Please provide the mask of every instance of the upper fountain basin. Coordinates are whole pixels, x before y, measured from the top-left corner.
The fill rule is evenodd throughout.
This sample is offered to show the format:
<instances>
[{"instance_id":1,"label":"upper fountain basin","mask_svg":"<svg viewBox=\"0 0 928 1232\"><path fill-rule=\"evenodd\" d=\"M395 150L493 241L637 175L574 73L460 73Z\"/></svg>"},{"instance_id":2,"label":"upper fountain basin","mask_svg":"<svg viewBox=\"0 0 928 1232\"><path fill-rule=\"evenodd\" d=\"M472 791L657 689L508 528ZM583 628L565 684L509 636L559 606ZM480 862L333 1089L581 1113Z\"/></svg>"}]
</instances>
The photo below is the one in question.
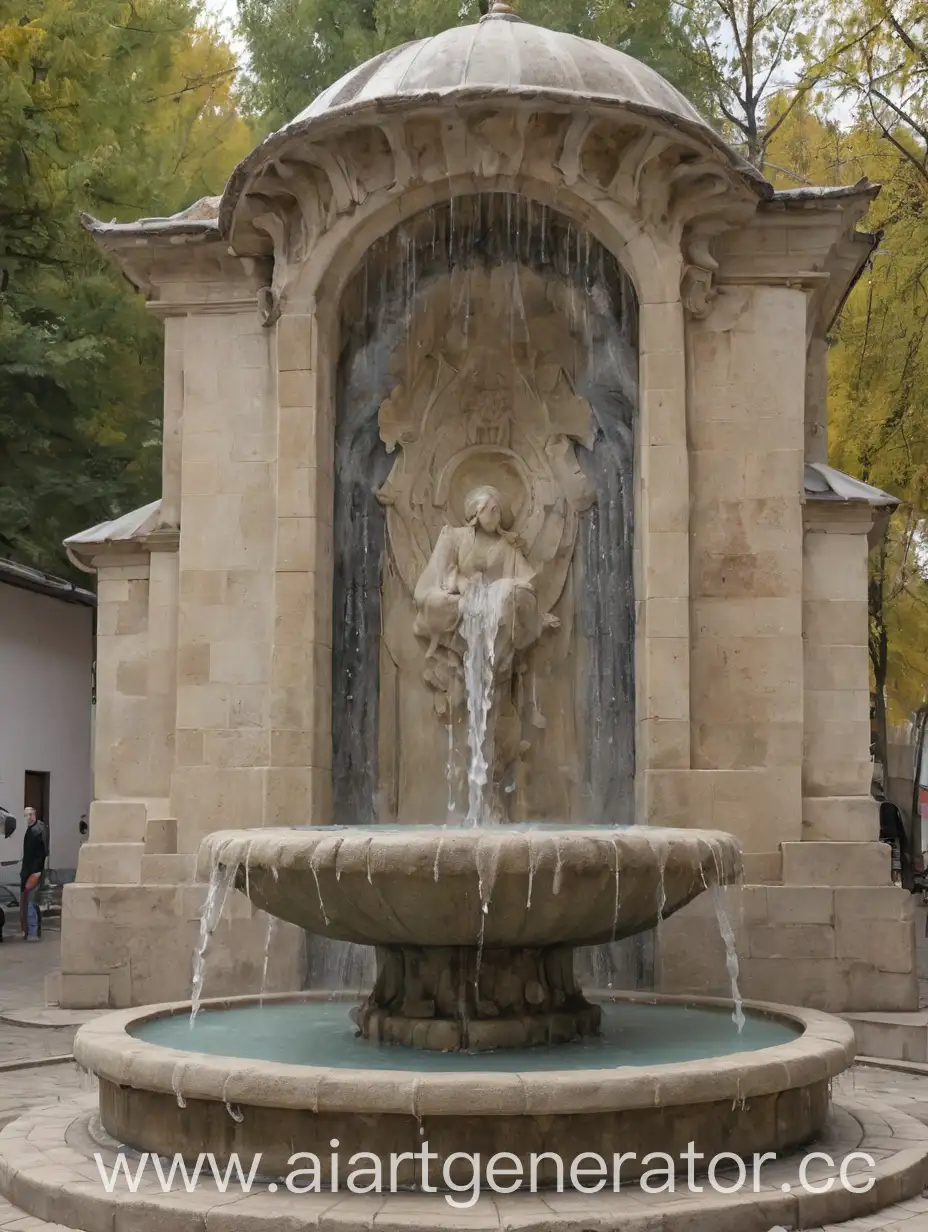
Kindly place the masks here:
<instances>
[{"instance_id":1,"label":"upper fountain basin","mask_svg":"<svg viewBox=\"0 0 928 1232\"><path fill-rule=\"evenodd\" d=\"M643 932L676 911L709 886L735 881L741 873L741 848L732 836L720 832L649 827L565 829L550 827L349 827L215 832L204 839L199 852L199 876L205 880L217 866L237 869L236 884L259 908L314 933L349 942L385 946L456 946L521 947L598 944Z\"/></svg>"}]
</instances>

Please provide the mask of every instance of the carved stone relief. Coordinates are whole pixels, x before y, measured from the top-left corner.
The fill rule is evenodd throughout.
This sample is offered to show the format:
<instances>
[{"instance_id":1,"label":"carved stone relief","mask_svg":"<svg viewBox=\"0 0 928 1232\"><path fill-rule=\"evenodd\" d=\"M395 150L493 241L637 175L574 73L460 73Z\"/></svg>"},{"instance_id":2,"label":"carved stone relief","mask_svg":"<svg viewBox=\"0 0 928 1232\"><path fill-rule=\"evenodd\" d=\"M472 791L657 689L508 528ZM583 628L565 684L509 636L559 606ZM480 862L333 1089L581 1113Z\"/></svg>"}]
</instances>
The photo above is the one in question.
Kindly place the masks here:
<instances>
[{"instance_id":1,"label":"carved stone relief","mask_svg":"<svg viewBox=\"0 0 928 1232\"><path fill-rule=\"evenodd\" d=\"M452 813L466 808L467 711L464 683L466 648L462 626L475 585L485 585L499 603L498 636L493 655L494 691L485 743L493 750L489 768L491 807L499 817L508 816L513 784L530 758L534 733L547 725L546 705L561 712L574 709L571 697L557 696L556 665L568 650L573 626L570 595L565 593L580 520L595 494L575 455L574 443L591 443L591 408L571 390L571 338L538 275L511 267L465 271L434 289L395 359L403 369L409 351L422 357L379 409L382 442L397 460L377 496L386 509L389 562L383 586L384 651L391 661L383 674L398 694L386 711L399 715L400 724L381 724L380 767L393 773L392 796L399 816L408 816L412 795L433 800L428 816L450 799ZM410 738L410 729L439 734L443 757L423 761L421 740ZM514 341L509 320L515 296L521 301L517 337Z\"/></svg>"},{"instance_id":2,"label":"carved stone relief","mask_svg":"<svg viewBox=\"0 0 928 1232\"><path fill-rule=\"evenodd\" d=\"M346 820L426 822L467 815L470 801L464 774L475 743L463 697L467 672L476 673L478 644L493 692L485 719L486 807L502 819L631 820L634 767L633 464L637 399L637 304L629 278L601 245L557 211L511 194L475 194L426 209L371 246L341 299L342 346L336 384L333 674L333 774L336 814ZM485 642L474 642L475 627L493 627Z\"/></svg>"}]
</instances>

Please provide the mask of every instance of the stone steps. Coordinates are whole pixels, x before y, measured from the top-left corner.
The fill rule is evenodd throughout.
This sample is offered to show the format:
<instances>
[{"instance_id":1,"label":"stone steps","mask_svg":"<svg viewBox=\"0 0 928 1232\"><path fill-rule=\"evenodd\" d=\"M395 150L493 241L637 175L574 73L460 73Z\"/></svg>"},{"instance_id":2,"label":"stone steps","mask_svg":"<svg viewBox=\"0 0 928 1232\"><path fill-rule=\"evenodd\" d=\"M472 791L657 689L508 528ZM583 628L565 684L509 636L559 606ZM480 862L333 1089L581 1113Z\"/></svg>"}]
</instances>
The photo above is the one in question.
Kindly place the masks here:
<instances>
[{"instance_id":1,"label":"stone steps","mask_svg":"<svg viewBox=\"0 0 928 1232\"><path fill-rule=\"evenodd\" d=\"M194 1193L162 1191L146 1177L137 1193L128 1193L124 1185L109 1195L101 1182L94 1156L96 1152L111 1171L119 1148L98 1126L95 1098L88 1094L50 1108L32 1110L0 1131L0 1191L15 1210L0 1203L0 1226L44 1232L60 1226L90 1232L110 1227L127 1232L280 1232L281 1228L317 1229L321 1232L413 1232L424 1228L484 1232L575 1232L595 1227L600 1232L767 1232L774 1228L820 1228L846 1220L863 1219L861 1227L890 1229L901 1223L916 1232L928 1205L920 1196L928 1182L928 1130L919 1122L870 1098L838 1102L827 1134L810 1149L828 1152L836 1167L810 1167L808 1177L820 1189L829 1176L834 1182L829 1192L810 1192L799 1185L800 1154L766 1165L758 1192L715 1194L703 1180L703 1194L688 1193L681 1177L676 1194L648 1194L634 1186L594 1195L545 1191L537 1194L482 1195L473 1207L455 1210L441 1194L396 1193L384 1197L345 1194L297 1195L260 1186L246 1196L234 1188L221 1194L213 1183L202 1183ZM867 1152L875 1161L873 1186L867 1193L851 1192L838 1178L841 1160L855 1152ZM16 1223L27 1215L35 1222ZM859 1184L859 1171L849 1178Z\"/></svg>"},{"instance_id":2,"label":"stone steps","mask_svg":"<svg viewBox=\"0 0 928 1232\"><path fill-rule=\"evenodd\" d=\"M857 1043L858 1055L882 1059L921 1063L928 1063L928 1009L909 1012L876 1012L846 1013L841 1016L854 1028Z\"/></svg>"}]
</instances>

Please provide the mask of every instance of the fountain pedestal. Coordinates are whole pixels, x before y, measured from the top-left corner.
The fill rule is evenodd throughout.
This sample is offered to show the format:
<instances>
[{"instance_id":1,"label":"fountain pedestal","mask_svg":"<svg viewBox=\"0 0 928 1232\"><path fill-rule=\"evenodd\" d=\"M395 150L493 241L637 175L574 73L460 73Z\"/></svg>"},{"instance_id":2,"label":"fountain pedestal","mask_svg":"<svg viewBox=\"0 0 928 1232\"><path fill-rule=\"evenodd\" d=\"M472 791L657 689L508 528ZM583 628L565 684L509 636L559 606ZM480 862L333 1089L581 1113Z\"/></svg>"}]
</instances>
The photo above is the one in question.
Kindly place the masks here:
<instances>
[{"instance_id":1,"label":"fountain pedestal","mask_svg":"<svg viewBox=\"0 0 928 1232\"><path fill-rule=\"evenodd\" d=\"M439 1051L471 1051L566 1043L598 1033L601 1011L585 999L574 977L574 948L607 943L650 929L707 888L735 881L740 872L739 844L727 834L646 827L564 829L540 826L365 828L351 826L213 833L204 840L199 855L200 876L231 879L258 908L333 940L374 946L379 969L371 996L351 1014L363 1038Z\"/></svg>"},{"instance_id":2,"label":"fountain pedestal","mask_svg":"<svg viewBox=\"0 0 928 1232\"><path fill-rule=\"evenodd\" d=\"M549 947L476 949L463 946L392 946L377 948L377 980L370 996L353 1016L362 1036L372 1041L403 1044L436 1051L474 1051L564 1043L598 1033L602 1011L586 1000L575 980L573 947Z\"/></svg>"}]
</instances>

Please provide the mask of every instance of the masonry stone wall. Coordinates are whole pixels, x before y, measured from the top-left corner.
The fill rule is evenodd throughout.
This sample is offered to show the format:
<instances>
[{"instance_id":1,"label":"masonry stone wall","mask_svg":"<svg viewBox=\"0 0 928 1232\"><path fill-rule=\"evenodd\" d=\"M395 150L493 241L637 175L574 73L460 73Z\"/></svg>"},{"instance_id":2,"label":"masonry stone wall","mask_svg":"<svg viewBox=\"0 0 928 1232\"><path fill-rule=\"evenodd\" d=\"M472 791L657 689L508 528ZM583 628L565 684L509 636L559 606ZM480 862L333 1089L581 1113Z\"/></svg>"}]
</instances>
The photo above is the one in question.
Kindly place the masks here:
<instances>
[{"instance_id":1,"label":"masonry stone wall","mask_svg":"<svg viewBox=\"0 0 928 1232\"><path fill-rule=\"evenodd\" d=\"M729 170L709 168L721 193L702 191L683 137L612 131L641 119L609 115L594 158L584 161L584 142L601 119L559 112L536 120L537 141L511 144L511 115L410 120L410 134L389 117L390 141L344 143L280 189L293 204L270 216L259 191L227 238L211 227L177 245L161 238L111 242L145 287L166 326L163 494L159 522L123 545L101 544L94 560L101 582L100 696L91 837L66 900L60 997L66 1004L124 1004L186 996L204 889L195 883L194 852L212 830L332 821L331 798L333 386L341 293L369 244L451 192L518 191L562 211L616 254L635 283L640 309L639 418L636 452L636 545L637 799L642 822L729 830L744 844L746 884L735 907L746 994L838 1009L913 1007L916 995L910 903L889 885L888 851L877 840L864 736L867 509L839 513L804 499L803 461L823 454L823 326L830 311L824 289L857 217L828 202L762 202ZM657 984L666 991L727 991L712 903L700 900L660 928ZM208 994L259 988L269 925L237 895L213 942ZM269 987L299 985L302 938L284 926L275 939ZM337 163L353 172L334 186L331 214L320 222L310 183Z\"/></svg>"}]
</instances>

